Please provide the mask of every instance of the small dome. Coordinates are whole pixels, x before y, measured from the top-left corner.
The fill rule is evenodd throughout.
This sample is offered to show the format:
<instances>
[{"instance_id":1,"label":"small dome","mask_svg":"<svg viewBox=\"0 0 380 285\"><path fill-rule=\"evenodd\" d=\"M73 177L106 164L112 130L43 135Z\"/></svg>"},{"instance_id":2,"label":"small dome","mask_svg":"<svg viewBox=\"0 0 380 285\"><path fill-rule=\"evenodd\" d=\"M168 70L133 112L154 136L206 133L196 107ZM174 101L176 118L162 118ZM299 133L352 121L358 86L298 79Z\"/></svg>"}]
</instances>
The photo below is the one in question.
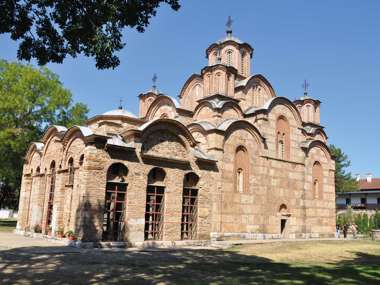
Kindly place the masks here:
<instances>
[{"instance_id":1,"label":"small dome","mask_svg":"<svg viewBox=\"0 0 380 285\"><path fill-rule=\"evenodd\" d=\"M125 116L135 118L137 117L132 113L126 110L122 109L114 109L116 110L111 110L104 113L103 114L103 115L120 116Z\"/></svg>"},{"instance_id":2,"label":"small dome","mask_svg":"<svg viewBox=\"0 0 380 285\"><path fill-rule=\"evenodd\" d=\"M217 44L221 44L228 41L233 41L239 44L243 44L244 42L237 38L231 35L227 35L227 36L221 39L216 42Z\"/></svg>"}]
</instances>

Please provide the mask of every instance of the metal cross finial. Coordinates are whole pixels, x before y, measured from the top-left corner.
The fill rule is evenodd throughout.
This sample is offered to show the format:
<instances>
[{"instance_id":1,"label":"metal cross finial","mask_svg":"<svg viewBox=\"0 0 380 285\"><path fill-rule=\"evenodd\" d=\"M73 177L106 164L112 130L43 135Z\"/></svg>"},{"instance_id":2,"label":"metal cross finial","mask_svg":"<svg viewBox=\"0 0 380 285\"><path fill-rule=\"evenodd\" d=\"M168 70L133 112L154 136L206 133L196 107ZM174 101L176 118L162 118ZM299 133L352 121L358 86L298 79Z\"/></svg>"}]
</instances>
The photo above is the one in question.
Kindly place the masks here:
<instances>
[{"instance_id":1,"label":"metal cross finial","mask_svg":"<svg viewBox=\"0 0 380 285\"><path fill-rule=\"evenodd\" d=\"M226 25L227 30L226 30L228 35L232 34L232 24L233 22L231 16L228 16L228 19Z\"/></svg>"},{"instance_id":2,"label":"metal cross finial","mask_svg":"<svg viewBox=\"0 0 380 285\"><path fill-rule=\"evenodd\" d=\"M304 84L303 82L302 87L304 90L304 96L307 96L309 87L310 85L307 80L304 80Z\"/></svg>"},{"instance_id":3,"label":"metal cross finial","mask_svg":"<svg viewBox=\"0 0 380 285\"><path fill-rule=\"evenodd\" d=\"M153 90L156 90L157 86L156 87L157 77L156 73L155 72L152 78L152 80L153 86L152 84Z\"/></svg>"},{"instance_id":4,"label":"metal cross finial","mask_svg":"<svg viewBox=\"0 0 380 285\"><path fill-rule=\"evenodd\" d=\"M123 100L121 97L119 100L119 105L118 109L123 109L122 104Z\"/></svg>"}]
</instances>

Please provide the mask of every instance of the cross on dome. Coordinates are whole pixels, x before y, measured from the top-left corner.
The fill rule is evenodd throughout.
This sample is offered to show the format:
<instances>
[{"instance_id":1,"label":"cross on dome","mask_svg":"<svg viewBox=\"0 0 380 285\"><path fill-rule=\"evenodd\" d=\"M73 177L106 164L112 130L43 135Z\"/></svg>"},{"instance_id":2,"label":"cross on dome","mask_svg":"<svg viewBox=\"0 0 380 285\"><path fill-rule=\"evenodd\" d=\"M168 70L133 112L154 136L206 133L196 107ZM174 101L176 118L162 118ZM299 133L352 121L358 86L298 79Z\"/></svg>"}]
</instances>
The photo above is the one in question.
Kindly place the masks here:
<instances>
[{"instance_id":1,"label":"cross on dome","mask_svg":"<svg viewBox=\"0 0 380 285\"><path fill-rule=\"evenodd\" d=\"M233 21L231 17L232 16L228 16L228 17L226 25L226 32L228 36L231 36L232 34L232 25Z\"/></svg>"},{"instance_id":2,"label":"cross on dome","mask_svg":"<svg viewBox=\"0 0 380 285\"><path fill-rule=\"evenodd\" d=\"M157 80L157 78L158 78L156 73L154 73L152 79L152 86L153 90L156 90L157 88L156 84Z\"/></svg>"},{"instance_id":3,"label":"cross on dome","mask_svg":"<svg viewBox=\"0 0 380 285\"><path fill-rule=\"evenodd\" d=\"M310 85L308 81L305 79L302 85L302 87L304 90L304 97L308 97L308 90Z\"/></svg>"}]
</instances>

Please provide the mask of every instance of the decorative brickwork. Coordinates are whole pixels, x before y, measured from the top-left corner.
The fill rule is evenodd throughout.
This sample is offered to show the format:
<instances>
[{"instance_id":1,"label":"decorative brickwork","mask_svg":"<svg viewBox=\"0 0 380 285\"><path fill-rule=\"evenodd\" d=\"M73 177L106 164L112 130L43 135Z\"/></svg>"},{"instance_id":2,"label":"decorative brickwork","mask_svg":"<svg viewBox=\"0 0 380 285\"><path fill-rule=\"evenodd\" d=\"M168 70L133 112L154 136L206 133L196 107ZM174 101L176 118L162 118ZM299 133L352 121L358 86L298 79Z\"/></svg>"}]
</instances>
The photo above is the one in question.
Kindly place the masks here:
<instances>
[{"instance_id":1,"label":"decorative brickwork","mask_svg":"<svg viewBox=\"0 0 380 285\"><path fill-rule=\"evenodd\" d=\"M226 38L211 45L206 52L210 63L198 74L193 74L186 82L180 93L179 101L159 92L156 87L140 96L140 113L138 117L125 110L113 110L89 119L86 126L76 126L69 129L61 126L50 126L39 142L31 144L25 159L20 196L18 230L32 230L42 227L42 232L55 235L60 231L72 230L85 241L124 241L130 244L140 244L146 240L172 241L193 239L202 240L222 238L229 239L300 238L333 236L335 229L335 215L334 162L327 146L327 137L320 123L320 102L306 96L293 102L283 97L277 97L270 83L261 75L251 75L250 70L253 47L237 39L229 33ZM54 161L54 173L51 166Z\"/></svg>"}]
</instances>

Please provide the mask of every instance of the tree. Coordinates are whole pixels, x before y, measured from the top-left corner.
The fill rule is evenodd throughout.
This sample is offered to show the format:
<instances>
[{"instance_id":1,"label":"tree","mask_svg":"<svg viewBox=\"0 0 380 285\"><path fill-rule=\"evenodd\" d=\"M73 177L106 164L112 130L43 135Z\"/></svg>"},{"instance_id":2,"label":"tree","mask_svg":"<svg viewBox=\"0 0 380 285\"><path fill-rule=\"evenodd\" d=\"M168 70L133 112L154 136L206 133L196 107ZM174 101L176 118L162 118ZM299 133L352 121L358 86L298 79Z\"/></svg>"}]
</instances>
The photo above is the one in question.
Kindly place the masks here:
<instances>
[{"instance_id":1,"label":"tree","mask_svg":"<svg viewBox=\"0 0 380 285\"><path fill-rule=\"evenodd\" d=\"M24 65L17 63L9 63L0 59L0 208L6 206L11 207L15 207L17 203L17 197L20 186L22 172L23 158L30 143L39 139L48 125L53 124L64 125L68 126L76 124L81 124L85 121L88 110L84 104L78 103L73 105L71 92L64 88L57 75L45 68L36 69L29 65Z\"/></svg>"},{"instance_id":2,"label":"tree","mask_svg":"<svg viewBox=\"0 0 380 285\"><path fill-rule=\"evenodd\" d=\"M144 32L149 23L151 17L156 15L158 8L162 2L169 4L172 9L176 11L180 8L179 0L126 0L122 1L56 0L47 1L25 0L0 0L0 33L10 33L11 39L20 42L17 55L19 59L29 60L33 58L37 59L39 64L43 65L49 62L61 63L67 55L75 57L79 54L95 58L97 69L115 68L121 62L114 52L120 51L126 44L122 41L122 30L127 27L134 28L139 32Z\"/></svg>"},{"instance_id":3,"label":"tree","mask_svg":"<svg viewBox=\"0 0 380 285\"><path fill-rule=\"evenodd\" d=\"M346 172L346 168L350 166L351 164L350 160L349 160L347 155L339 148L333 145L330 145L330 150L332 154L335 158L335 167L336 165L335 174L335 186L336 192L341 192L354 191L358 190L358 186L356 181L352 176L350 172Z\"/></svg>"}]
</instances>

